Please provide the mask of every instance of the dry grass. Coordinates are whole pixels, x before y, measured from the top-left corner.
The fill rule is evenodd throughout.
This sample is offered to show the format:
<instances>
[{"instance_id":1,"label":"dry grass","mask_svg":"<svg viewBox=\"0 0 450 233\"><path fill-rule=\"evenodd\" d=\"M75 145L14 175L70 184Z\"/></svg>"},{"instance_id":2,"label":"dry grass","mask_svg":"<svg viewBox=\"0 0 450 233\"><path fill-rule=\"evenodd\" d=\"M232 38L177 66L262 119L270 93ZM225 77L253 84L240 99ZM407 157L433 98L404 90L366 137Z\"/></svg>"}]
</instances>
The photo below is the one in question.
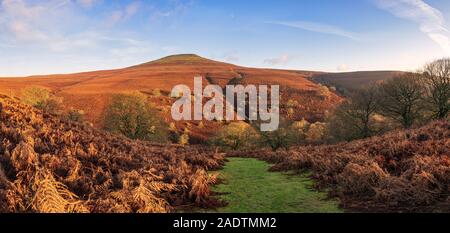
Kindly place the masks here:
<instances>
[{"instance_id":1,"label":"dry grass","mask_svg":"<svg viewBox=\"0 0 450 233\"><path fill-rule=\"evenodd\" d=\"M65 185L60 182L56 181L51 173L43 174L37 173L34 179L34 183L32 187L33 193L34 191L34 196L31 202L32 210L37 212L44 213L65 213L84 212L88 212L87 208L83 204L76 195L69 191Z\"/></svg>"},{"instance_id":2,"label":"dry grass","mask_svg":"<svg viewBox=\"0 0 450 233\"><path fill-rule=\"evenodd\" d=\"M224 162L224 155L203 147L184 147L168 145L162 145L130 140L99 131L88 126L64 120L47 114L7 97L0 96L0 201L0 212L7 212L138 212L175 212L179 206L211 206L219 203L210 196L208 185L212 182L210 178L205 178L206 171L220 169Z\"/></svg>"}]
</instances>

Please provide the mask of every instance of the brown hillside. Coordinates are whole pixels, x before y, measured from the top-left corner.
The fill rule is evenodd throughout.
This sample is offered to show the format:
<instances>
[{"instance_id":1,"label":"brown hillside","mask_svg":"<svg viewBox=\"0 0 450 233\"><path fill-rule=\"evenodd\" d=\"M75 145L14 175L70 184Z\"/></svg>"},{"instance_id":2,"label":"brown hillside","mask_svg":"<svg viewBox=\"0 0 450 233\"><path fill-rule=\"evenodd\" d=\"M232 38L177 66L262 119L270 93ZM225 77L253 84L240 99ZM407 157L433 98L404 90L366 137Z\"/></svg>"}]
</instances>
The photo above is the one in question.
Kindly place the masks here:
<instances>
[{"instance_id":1,"label":"brown hillside","mask_svg":"<svg viewBox=\"0 0 450 233\"><path fill-rule=\"evenodd\" d=\"M167 95L175 85L184 84L193 87L193 76L200 75L204 77L204 84L211 83L223 86L229 83L258 84L280 84L283 92L283 102L287 102L290 98L297 101L298 105L294 107L295 113L288 116L294 120L305 118L311 121L321 120L326 112L339 102L341 98L330 92L325 95L319 93L319 85L307 79L315 72L307 72L265 69L248 68L210 60L196 55L188 54L171 56L147 63L122 69L98 71L73 74L36 76L20 78L0 78L0 92L9 95L20 96L21 89L30 86L42 86L51 89L55 95L64 97L64 105L85 111L88 119L97 127L102 126L102 114L112 94L129 91L139 91L150 94L156 89L160 90L164 95L150 98L160 109L169 122L170 107L174 100ZM211 135L220 124L216 123L206 123L206 127L199 129L194 128L192 132L202 138ZM282 113L286 113L286 108L282 105Z\"/></svg>"},{"instance_id":2,"label":"brown hillside","mask_svg":"<svg viewBox=\"0 0 450 233\"><path fill-rule=\"evenodd\" d=\"M311 80L320 83L324 84L328 86L333 86L337 88L341 93L346 94L352 90L359 89L372 83L375 83L392 78L403 73L399 71L362 71L360 72L352 72L336 73L332 73L316 74L312 76Z\"/></svg>"}]
</instances>

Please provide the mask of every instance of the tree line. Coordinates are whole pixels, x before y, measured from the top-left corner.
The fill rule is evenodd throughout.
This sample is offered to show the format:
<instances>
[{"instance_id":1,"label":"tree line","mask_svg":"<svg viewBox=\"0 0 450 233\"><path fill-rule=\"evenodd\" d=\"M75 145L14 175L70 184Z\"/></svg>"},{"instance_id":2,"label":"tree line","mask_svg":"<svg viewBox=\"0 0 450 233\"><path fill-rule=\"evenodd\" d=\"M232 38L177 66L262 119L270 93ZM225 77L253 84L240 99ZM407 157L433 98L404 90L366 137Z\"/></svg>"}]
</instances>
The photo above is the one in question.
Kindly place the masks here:
<instances>
[{"instance_id":1,"label":"tree line","mask_svg":"<svg viewBox=\"0 0 450 233\"><path fill-rule=\"evenodd\" d=\"M372 84L365 88L356 91L343 103L336 109L329 120L331 137L332 136L337 140L351 140L370 137L399 127L408 128L425 124L433 120L447 119L450 109L450 59L440 59L428 64L419 72L407 72L388 80L381 82Z\"/></svg>"}]
</instances>

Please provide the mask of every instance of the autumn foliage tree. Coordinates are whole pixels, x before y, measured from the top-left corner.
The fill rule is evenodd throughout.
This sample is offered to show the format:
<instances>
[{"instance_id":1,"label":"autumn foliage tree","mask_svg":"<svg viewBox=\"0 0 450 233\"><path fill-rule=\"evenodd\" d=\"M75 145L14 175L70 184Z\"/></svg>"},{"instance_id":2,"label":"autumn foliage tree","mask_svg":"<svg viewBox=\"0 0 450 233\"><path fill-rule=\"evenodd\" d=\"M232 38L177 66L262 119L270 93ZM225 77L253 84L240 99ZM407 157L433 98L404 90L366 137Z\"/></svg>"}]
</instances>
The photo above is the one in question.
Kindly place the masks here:
<instances>
[{"instance_id":1,"label":"autumn foliage tree","mask_svg":"<svg viewBox=\"0 0 450 233\"><path fill-rule=\"evenodd\" d=\"M240 149L248 149L253 147L257 144L259 136L258 132L250 125L244 122L233 122L228 125L222 128L211 141L213 145L221 147L225 149L237 150Z\"/></svg>"}]
</instances>

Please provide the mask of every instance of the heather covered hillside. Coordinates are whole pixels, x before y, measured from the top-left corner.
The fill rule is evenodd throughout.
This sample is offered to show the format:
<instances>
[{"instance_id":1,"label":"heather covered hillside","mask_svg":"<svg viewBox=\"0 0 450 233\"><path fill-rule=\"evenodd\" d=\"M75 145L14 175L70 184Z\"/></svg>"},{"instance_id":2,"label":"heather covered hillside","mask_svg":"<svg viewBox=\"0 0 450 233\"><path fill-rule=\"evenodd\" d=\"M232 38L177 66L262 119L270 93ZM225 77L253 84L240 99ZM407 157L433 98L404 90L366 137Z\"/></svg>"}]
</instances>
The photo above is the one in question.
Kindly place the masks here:
<instances>
[{"instance_id":1,"label":"heather covered hillside","mask_svg":"<svg viewBox=\"0 0 450 233\"><path fill-rule=\"evenodd\" d=\"M215 177L208 174L207 171L221 168L224 161L223 155L202 147L186 147L154 144L138 141L134 141L99 131L88 126L60 119L5 96L0 96L0 212L165 212L176 211L179 206L199 207L214 206L219 203L210 197L209 185L215 182Z\"/></svg>"},{"instance_id":2,"label":"heather covered hillside","mask_svg":"<svg viewBox=\"0 0 450 233\"><path fill-rule=\"evenodd\" d=\"M203 76L203 87L209 84L219 85L220 86L241 84L246 85L280 85L282 97L291 103L288 107L285 103L281 107L281 114L285 117L295 120L307 119L311 121L319 121L324 119L326 112L330 111L342 100L337 94L307 79L316 72L282 70L244 67L212 60L193 54L180 54L166 57L138 65L121 69L96 71L80 73L48 75L11 78L0 78L0 93L12 96L22 97L24 89L32 87L42 87L47 89L55 96L61 99L65 109L73 108L83 110L87 121L91 122L97 128L102 128L104 113L111 100L115 94L137 91L148 95L152 103L157 106L167 123L172 122L176 124L176 128L181 132L186 128L186 124L191 122L173 122L170 114L170 108L174 101L169 94L176 85L184 84L193 89L195 76ZM205 127L191 127L190 132L191 142L195 143L213 136L215 131L221 128L221 123L204 121Z\"/></svg>"},{"instance_id":3,"label":"heather covered hillside","mask_svg":"<svg viewBox=\"0 0 450 233\"><path fill-rule=\"evenodd\" d=\"M311 80L322 84L330 87L334 87L338 92L344 95L347 95L354 91L365 87L368 85L381 82L402 74L404 72L398 71L369 71L371 72L363 71L358 72L350 72L334 73L330 73L316 74L312 76Z\"/></svg>"},{"instance_id":4,"label":"heather covered hillside","mask_svg":"<svg viewBox=\"0 0 450 233\"><path fill-rule=\"evenodd\" d=\"M258 158L274 164L271 171L312 171L312 177L317 180L319 188L330 189L331 196L340 198L342 206L349 211L376 212L450 212L450 123L444 120L435 122L421 128L409 130L400 130L372 138L334 145L298 147L285 151L274 152L269 150L238 152L229 152L229 156Z\"/></svg>"}]
</instances>

